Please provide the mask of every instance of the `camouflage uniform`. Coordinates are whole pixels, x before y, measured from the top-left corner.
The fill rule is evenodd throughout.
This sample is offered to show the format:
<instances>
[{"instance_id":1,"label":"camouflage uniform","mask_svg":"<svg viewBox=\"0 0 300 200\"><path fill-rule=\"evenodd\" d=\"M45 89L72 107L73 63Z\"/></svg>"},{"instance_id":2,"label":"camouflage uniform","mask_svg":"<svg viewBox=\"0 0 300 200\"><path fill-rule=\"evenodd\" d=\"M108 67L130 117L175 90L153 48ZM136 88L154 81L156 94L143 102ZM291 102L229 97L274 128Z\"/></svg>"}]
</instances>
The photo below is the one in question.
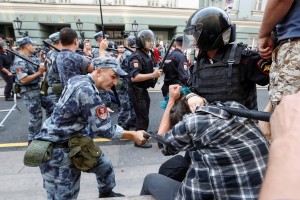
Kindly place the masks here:
<instances>
[{"instance_id":1,"label":"camouflage uniform","mask_svg":"<svg viewBox=\"0 0 300 200\"><path fill-rule=\"evenodd\" d=\"M54 49L47 53L47 63L48 61L47 68L46 77L48 84L48 89L47 94L48 92L48 98L51 99L54 104L57 103L59 98L60 98L60 94L56 93L53 92L52 87L53 84L61 84L61 83L60 79L56 62L56 59L59 53L59 52Z\"/></svg>"},{"instance_id":2,"label":"camouflage uniform","mask_svg":"<svg viewBox=\"0 0 300 200\"><path fill-rule=\"evenodd\" d=\"M273 109L278 105L282 98L284 96L296 93L300 88L300 60L299 56L300 46L300 38L299 40L289 41L281 44L273 51L272 56L272 63L270 71L270 92L269 90L270 99Z\"/></svg>"},{"instance_id":3,"label":"camouflage uniform","mask_svg":"<svg viewBox=\"0 0 300 200\"><path fill-rule=\"evenodd\" d=\"M70 50L64 49L57 55L56 62L57 65L60 78L62 85L62 87L64 87L69 79L70 78L76 75L82 75L87 74L87 69L91 62L88 59L81 55L75 53Z\"/></svg>"},{"instance_id":4,"label":"camouflage uniform","mask_svg":"<svg viewBox=\"0 0 300 200\"><path fill-rule=\"evenodd\" d=\"M118 110L118 124L126 129L129 129L130 127L135 125L136 116L134 110L132 102L130 99L128 92L129 82L129 77L124 77L119 79L119 83L116 87L116 90L119 98L120 104L120 106ZM133 54L128 50L126 50L123 54L122 58L123 60L122 65L121 65L123 70L129 73L129 69L127 69L129 66L128 60L130 55Z\"/></svg>"},{"instance_id":5,"label":"camouflage uniform","mask_svg":"<svg viewBox=\"0 0 300 200\"><path fill-rule=\"evenodd\" d=\"M299 56L300 44L300 1L294 1L291 6L288 12L280 22L276 26L276 35L279 45L272 53L272 63L270 71L270 89L269 94L273 110L278 105L281 100L283 96L293 94L299 91L300 87L300 60Z\"/></svg>"},{"instance_id":6,"label":"camouflage uniform","mask_svg":"<svg viewBox=\"0 0 300 200\"><path fill-rule=\"evenodd\" d=\"M56 106L51 117L44 122L41 132L37 135L35 139L40 139L50 141L54 143L63 143L68 141L71 136L75 133L81 132L85 127L89 126L89 131L98 136L115 140L121 139L125 131L118 125L111 125L110 115L100 97L91 75L89 74L75 76L68 80L68 84L64 89L63 93ZM47 162L40 165L40 169L44 180L44 187L47 191L48 199L76 199L78 195L80 184L80 177L81 171L75 168L68 155L69 148L54 148L53 151L52 158ZM102 153L102 154L95 168L89 171L89 173L95 173L97 178L99 192L104 193L112 190L115 186L115 177L112 165L108 158Z\"/></svg>"},{"instance_id":7,"label":"camouflage uniform","mask_svg":"<svg viewBox=\"0 0 300 200\"><path fill-rule=\"evenodd\" d=\"M15 83L21 86L21 96L23 101L31 115L28 130L29 128L28 140L31 141L35 135L39 133L42 125L42 106L46 111L46 117L48 118L51 114L54 108L54 105L51 100L44 96L41 96L39 82L40 84L40 77L26 84L21 84L20 80L28 76L37 72L39 67L32 65L18 57L16 57L11 67L11 71L15 76ZM29 59L35 63L39 64L38 59L33 55L29 55Z\"/></svg>"}]
</instances>

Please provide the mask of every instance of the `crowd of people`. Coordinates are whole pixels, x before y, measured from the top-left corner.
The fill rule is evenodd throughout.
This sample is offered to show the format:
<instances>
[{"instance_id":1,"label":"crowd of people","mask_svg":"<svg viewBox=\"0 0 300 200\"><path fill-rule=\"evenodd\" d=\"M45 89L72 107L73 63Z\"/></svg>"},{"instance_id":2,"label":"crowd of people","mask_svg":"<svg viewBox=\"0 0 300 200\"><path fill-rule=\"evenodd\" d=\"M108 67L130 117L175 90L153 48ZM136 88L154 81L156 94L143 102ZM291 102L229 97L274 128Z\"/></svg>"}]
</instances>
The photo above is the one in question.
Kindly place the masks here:
<instances>
[{"instance_id":1,"label":"crowd of people","mask_svg":"<svg viewBox=\"0 0 300 200\"><path fill-rule=\"evenodd\" d=\"M100 31L93 36L98 45L93 48L88 40L80 41L75 31L67 27L49 36L48 52L44 57L39 53L35 55L34 42L27 36L16 41L19 47L18 53L27 59L15 57L5 51L8 43L0 41L1 60L0 65L0 73L6 83L4 94L6 101L10 101L14 82L19 86L22 99L31 115L28 130L28 141L29 145L26 155L43 156L51 147L51 154L47 159L37 157L38 163L30 163L40 167L48 199L77 199L81 172L95 173L100 197L119 197L124 195L112 191L116 184L113 167L109 159L93 141L93 137L102 137L114 140L127 139L134 141L134 146L142 148L152 148L152 143L142 135L148 130L149 123L150 97L147 89L155 86L159 77L164 73L164 83L162 87L162 94L165 100L164 113L157 132L166 142L158 145L164 155L176 155L181 151L185 151L185 156L175 156L161 165L159 172L147 175L142 186L141 195L151 195L160 200L187 199L298 199L300 195L295 186L300 182L299 175L300 164L297 158L299 154L298 140L300 109L295 105L300 99L299 59L296 52L299 48L300 28L300 2L291 0L284 2L277 0L268 0L259 34L258 51L252 50L245 44L236 42L236 28L225 11L215 7L202 8L194 12L189 18L183 35L176 37L174 46L167 48L156 42L154 33L149 29L140 30L136 36L127 36L125 46L118 46ZM258 121L234 115L226 111L226 107L242 110L258 110L256 85L269 85L270 102L264 111L273 112L270 123ZM117 124L112 125L110 117L112 97L119 105ZM41 93L40 85L42 80L47 83L47 89ZM46 110L46 119L42 125L42 107ZM197 51L190 51L193 46Z\"/></svg>"}]
</instances>

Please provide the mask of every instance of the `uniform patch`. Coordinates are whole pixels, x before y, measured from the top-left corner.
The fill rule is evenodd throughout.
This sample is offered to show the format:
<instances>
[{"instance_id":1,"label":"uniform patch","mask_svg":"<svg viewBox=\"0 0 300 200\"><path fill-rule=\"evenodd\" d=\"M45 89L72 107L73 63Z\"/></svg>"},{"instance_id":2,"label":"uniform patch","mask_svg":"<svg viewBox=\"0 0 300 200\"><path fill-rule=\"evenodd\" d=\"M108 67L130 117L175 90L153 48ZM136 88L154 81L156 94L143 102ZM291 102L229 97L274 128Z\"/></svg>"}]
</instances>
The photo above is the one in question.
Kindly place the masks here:
<instances>
[{"instance_id":1,"label":"uniform patch","mask_svg":"<svg viewBox=\"0 0 300 200\"><path fill-rule=\"evenodd\" d=\"M188 66L186 62L184 62L183 65L185 71L187 71L188 70Z\"/></svg>"},{"instance_id":2,"label":"uniform patch","mask_svg":"<svg viewBox=\"0 0 300 200\"><path fill-rule=\"evenodd\" d=\"M139 65L138 60L133 60L133 64L134 68L138 68Z\"/></svg>"},{"instance_id":3,"label":"uniform patch","mask_svg":"<svg viewBox=\"0 0 300 200\"><path fill-rule=\"evenodd\" d=\"M23 68L16 68L16 73L23 73Z\"/></svg>"},{"instance_id":4,"label":"uniform patch","mask_svg":"<svg viewBox=\"0 0 300 200\"><path fill-rule=\"evenodd\" d=\"M98 106L100 107L96 108L96 112L99 118L103 120L107 119L108 115L108 112L106 106Z\"/></svg>"},{"instance_id":5,"label":"uniform patch","mask_svg":"<svg viewBox=\"0 0 300 200\"><path fill-rule=\"evenodd\" d=\"M273 62L262 59L260 59L257 63L257 65L261 72L263 72L265 74L269 74L271 65L271 63Z\"/></svg>"}]
</instances>

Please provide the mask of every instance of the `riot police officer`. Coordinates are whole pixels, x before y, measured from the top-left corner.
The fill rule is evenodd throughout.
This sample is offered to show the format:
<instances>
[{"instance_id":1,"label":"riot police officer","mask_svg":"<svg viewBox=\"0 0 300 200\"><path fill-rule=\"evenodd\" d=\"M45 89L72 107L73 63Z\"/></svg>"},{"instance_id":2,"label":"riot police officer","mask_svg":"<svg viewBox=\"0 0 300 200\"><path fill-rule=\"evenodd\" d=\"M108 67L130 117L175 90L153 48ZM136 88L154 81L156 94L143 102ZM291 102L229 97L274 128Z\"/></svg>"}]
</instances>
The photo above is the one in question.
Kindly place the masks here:
<instances>
[{"instance_id":1,"label":"riot police officer","mask_svg":"<svg viewBox=\"0 0 300 200\"><path fill-rule=\"evenodd\" d=\"M184 34L183 38L184 42L183 47L190 48L195 42L199 50L195 65L191 68L191 90L204 98L209 102L219 101L223 102L230 101L235 101L241 103L249 109L257 109L257 97L256 84L261 85L267 85L269 82L269 68L270 64L259 56L257 52L248 49L246 45L234 43L236 30L234 24L231 24L229 17L223 10L215 7L207 7L194 12L190 17L184 30ZM176 166L176 162L169 160L170 165L166 164L160 171L169 171L168 173L172 173L176 174L178 170L183 164L181 163ZM186 165L189 166L191 162L187 162Z\"/></svg>"},{"instance_id":2,"label":"riot police officer","mask_svg":"<svg viewBox=\"0 0 300 200\"><path fill-rule=\"evenodd\" d=\"M133 105L136 115L136 130L147 130L149 125L149 120L150 98L147 89L155 86L155 79L159 78L162 72L162 69L154 69L153 57L151 58L149 54L153 47L154 43L154 35L152 31L148 29L139 31L136 40L136 50L130 58L129 60L130 68L130 74L132 85L130 89L133 95ZM142 145L135 144L136 147L149 148L153 146L147 142L146 144Z\"/></svg>"},{"instance_id":3,"label":"riot police officer","mask_svg":"<svg viewBox=\"0 0 300 200\"><path fill-rule=\"evenodd\" d=\"M234 44L236 31L234 24L231 24L229 17L223 10L215 7L208 7L196 11L190 18L184 31L184 46L191 46L189 42L195 40L199 49L199 53L197 58L197 62L193 68L191 76L191 87L192 91L206 98L208 102L219 101L236 101L244 105L250 109L257 109L257 97L256 84L263 86L269 84L269 71L270 63L262 59L257 52L248 49L245 44ZM190 37L190 41L185 39Z\"/></svg>"},{"instance_id":4,"label":"riot police officer","mask_svg":"<svg viewBox=\"0 0 300 200\"><path fill-rule=\"evenodd\" d=\"M31 116L28 129L29 129L28 139L29 143L30 143L35 135L39 133L42 125L42 106L46 111L46 117L48 118L51 114L54 108L54 105L51 100L44 96L41 96L40 92L40 85L41 77L46 69L42 64L38 67L27 62L18 57L16 57L12 64L11 68L11 72L15 75L15 82L22 87L20 93L24 103L26 106ZM20 54L37 64L40 64L37 58L33 54L35 50L34 43L29 37L24 37L16 41L20 48Z\"/></svg>"},{"instance_id":5,"label":"riot police officer","mask_svg":"<svg viewBox=\"0 0 300 200\"><path fill-rule=\"evenodd\" d=\"M184 54L183 53L182 45L183 41L183 36L178 36L175 40L175 49L168 55L166 59L163 67L163 71L165 75L164 79L164 83L161 89L162 91L163 96L167 95L169 91L169 86L174 84L178 84L182 86L186 86L189 84L187 84L189 77L188 63L186 58Z\"/></svg>"},{"instance_id":6,"label":"riot police officer","mask_svg":"<svg viewBox=\"0 0 300 200\"><path fill-rule=\"evenodd\" d=\"M50 35L49 38L53 44L53 46L57 48L57 50L55 49L50 49L52 50L47 53L47 68L46 77L48 85L48 91L47 89L48 98L52 100L54 104L57 103L62 91L62 86L61 84L57 66L56 61L57 55L58 57L59 51L58 51L59 49L60 51L62 46L59 37L59 32L57 32Z\"/></svg>"}]
</instances>

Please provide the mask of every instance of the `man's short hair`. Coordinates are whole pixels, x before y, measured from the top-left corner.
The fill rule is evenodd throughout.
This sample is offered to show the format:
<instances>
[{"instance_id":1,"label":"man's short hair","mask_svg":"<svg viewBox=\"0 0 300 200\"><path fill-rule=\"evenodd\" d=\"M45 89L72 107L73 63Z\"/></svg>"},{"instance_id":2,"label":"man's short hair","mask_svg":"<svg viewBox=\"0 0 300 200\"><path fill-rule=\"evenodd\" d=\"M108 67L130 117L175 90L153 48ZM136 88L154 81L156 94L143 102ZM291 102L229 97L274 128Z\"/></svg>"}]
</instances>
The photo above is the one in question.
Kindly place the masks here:
<instances>
[{"instance_id":1,"label":"man's short hair","mask_svg":"<svg viewBox=\"0 0 300 200\"><path fill-rule=\"evenodd\" d=\"M66 27L61 29L59 34L60 40L63 46L69 45L73 44L74 39L77 39L78 37L77 32L72 29L68 27Z\"/></svg>"},{"instance_id":2,"label":"man's short hair","mask_svg":"<svg viewBox=\"0 0 300 200\"><path fill-rule=\"evenodd\" d=\"M2 34L0 34L0 38L3 38L1 39L6 40L6 37Z\"/></svg>"}]
</instances>

